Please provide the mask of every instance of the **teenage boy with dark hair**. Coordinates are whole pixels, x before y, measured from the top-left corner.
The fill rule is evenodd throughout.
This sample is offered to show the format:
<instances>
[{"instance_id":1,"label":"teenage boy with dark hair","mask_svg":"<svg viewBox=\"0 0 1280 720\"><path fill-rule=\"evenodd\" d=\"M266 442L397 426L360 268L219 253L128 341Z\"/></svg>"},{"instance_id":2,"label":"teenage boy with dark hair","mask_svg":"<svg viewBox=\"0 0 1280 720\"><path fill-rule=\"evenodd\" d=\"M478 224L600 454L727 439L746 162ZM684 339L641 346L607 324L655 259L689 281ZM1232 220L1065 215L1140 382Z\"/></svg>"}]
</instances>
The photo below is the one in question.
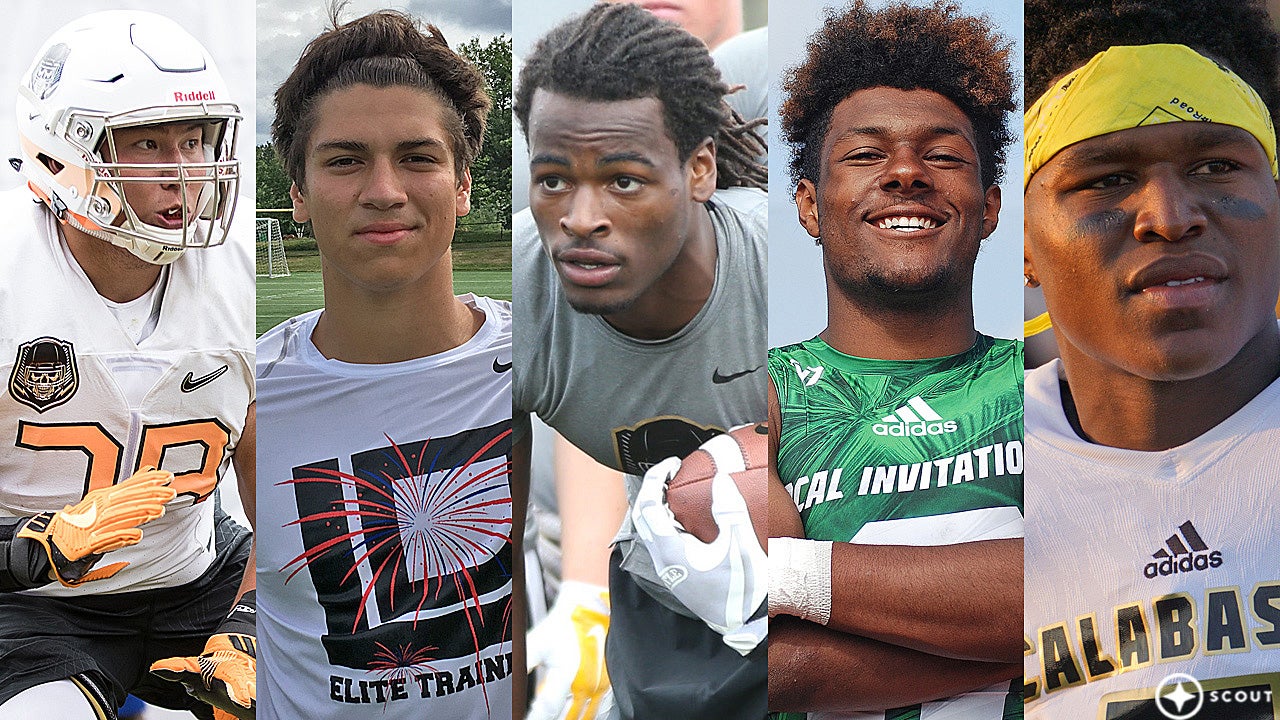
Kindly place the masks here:
<instances>
[{"instance_id":1,"label":"teenage boy with dark hair","mask_svg":"<svg viewBox=\"0 0 1280 720\"><path fill-rule=\"evenodd\" d=\"M450 48L437 28L384 10L334 27L311 42L277 94L273 140L291 178L295 220L311 221L321 255L325 308L289 320L262 336L258 345L260 483L260 633L265 671L260 705L265 718L507 718L524 672L512 649L523 626L513 600L513 519L521 516L509 480L513 451L510 384L510 305L490 298L453 295L451 249L457 218L470 211L470 166L480 147L490 103L480 71Z\"/></svg>"}]
</instances>

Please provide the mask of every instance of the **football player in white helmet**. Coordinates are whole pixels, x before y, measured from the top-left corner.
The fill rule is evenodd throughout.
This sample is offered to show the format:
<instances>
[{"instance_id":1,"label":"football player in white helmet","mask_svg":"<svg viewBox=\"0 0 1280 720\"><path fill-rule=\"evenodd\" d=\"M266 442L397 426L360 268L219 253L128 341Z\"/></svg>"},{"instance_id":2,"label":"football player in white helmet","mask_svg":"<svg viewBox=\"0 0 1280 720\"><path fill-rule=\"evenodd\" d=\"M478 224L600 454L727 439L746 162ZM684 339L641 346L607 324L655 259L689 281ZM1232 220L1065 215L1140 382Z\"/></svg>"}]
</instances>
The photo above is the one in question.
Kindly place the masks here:
<instances>
[{"instance_id":1,"label":"football player in white helmet","mask_svg":"<svg viewBox=\"0 0 1280 720\"><path fill-rule=\"evenodd\" d=\"M59 711L66 720L111 719L128 692L156 705L189 711L201 718L253 718L256 688L251 534L221 511L216 490L233 462L248 516L253 512L253 261L249 235L231 230L240 173L234 150L241 114L207 50L175 21L148 12L108 11L86 15L60 28L44 43L19 83L16 110L20 157L9 160L28 185L0 195L0 372L7 380L0 401L0 542L0 718L24 720ZM225 247L186 254L187 247Z\"/></svg>"},{"instance_id":2,"label":"football player in white helmet","mask_svg":"<svg viewBox=\"0 0 1280 720\"><path fill-rule=\"evenodd\" d=\"M32 189L69 228L110 242L155 265L170 264L188 248L218 245L227 237L239 180L235 143L240 111L227 97L227 87L208 52L173 20L121 10L81 17L48 39L18 88L18 135L23 157L20 166Z\"/></svg>"},{"instance_id":3,"label":"football player in white helmet","mask_svg":"<svg viewBox=\"0 0 1280 720\"><path fill-rule=\"evenodd\" d=\"M169 19L126 11L110 11L80 18L49 38L21 82L16 107L22 157L20 167L34 191L69 228L110 242L157 266L171 263L187 248L222 244L229 230L239 177L234 145L240 115L212 58L193 37Z\"/></svg>"}]
</instances>

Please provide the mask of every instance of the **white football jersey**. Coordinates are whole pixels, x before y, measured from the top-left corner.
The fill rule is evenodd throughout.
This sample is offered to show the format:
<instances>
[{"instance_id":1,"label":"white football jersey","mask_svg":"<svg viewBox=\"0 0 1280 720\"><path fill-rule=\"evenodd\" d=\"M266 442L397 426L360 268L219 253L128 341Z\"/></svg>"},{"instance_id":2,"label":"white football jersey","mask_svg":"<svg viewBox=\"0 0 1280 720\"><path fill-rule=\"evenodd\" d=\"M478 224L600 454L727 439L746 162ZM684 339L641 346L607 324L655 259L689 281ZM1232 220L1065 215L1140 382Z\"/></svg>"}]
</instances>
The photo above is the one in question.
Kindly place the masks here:
<instances>
[{"instance_id":1,"label":"white football jersey","mask_svg":"<svg viewBox=\"0 0 1280 720\"><path fill-rule=\"evenodd\" d=\"M165 516L144 525L140 543L112 552L103 562L129 562L119 574L72 590L53 583L27 592L52 596L131 591L180 585L199 578L213 559L213 494L238 442L253 393L253 341L254 279L252 234L234 231L223 246L189 251L170 266L155 330L139 344L128 335L79 265L70 260L51 214L25 188L0 194L0 354L0 373L7 384L0 399L0 514L16 517L54 510L79 501L89 490L117 483L147 464L174 472L178 497L167 506Z\"/></svg>"},{"instance_id":2,"label":"white football jersey","mask_svg":"<svg viewBox=\"0 0 1280 720\"><path fill-rule=\"evenodd\" d=\"M461 299L487 316L482 328L465 344L437 355L391 364L353 364L325 358L310 341L320 310L294 318L263 335L258 346L258 495L257 512L258 634L262 672L259 677L258 718L360 720L509 718L511 714L511 500L509 477L512 440L510 304L464 295Z\"/></svg>"},{"instance_id":3,"label":"white football jersey","mask_svg":"<svg viewBox=\"0 0 1280 720\"><path fill-rule=\"evenodd\" d=\"M1072 720L1181 717L1207 720L1280 719L1280 489L1280 380L1273 383L1234 415L1195 440L1167 451L1143 452L1102 446L1081 440L1069 425L1061 405L1058 360L1028 374L1026 385L1026 440L1025 646L1026 718L1041 720Z\"/></svg>"}]
</instances>

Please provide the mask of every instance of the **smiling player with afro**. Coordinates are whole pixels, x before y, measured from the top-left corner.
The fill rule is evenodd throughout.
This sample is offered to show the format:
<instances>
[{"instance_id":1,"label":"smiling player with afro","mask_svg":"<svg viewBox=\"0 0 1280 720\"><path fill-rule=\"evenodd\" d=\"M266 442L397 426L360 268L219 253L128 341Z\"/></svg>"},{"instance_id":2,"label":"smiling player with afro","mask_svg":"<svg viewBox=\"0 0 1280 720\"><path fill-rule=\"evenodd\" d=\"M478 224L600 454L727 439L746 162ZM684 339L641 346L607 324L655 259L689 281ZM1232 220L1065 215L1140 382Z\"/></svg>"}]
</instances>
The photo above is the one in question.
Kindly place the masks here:
<instances>
[{"instance_id":1,"label":"smiling player with afro","mask_svg":"<svg viewBox=\"0 0 1280 720\"><path fill-rule=\"evenodd\" d=\"M1009 125L1009 114L1017 109L1013 99L1015 80L1007 70L1012 47L994 32L988 19L963 14L958 3L938 2L929 7L894 5L879 10L860 0L844 11L828 10L824 27L810 40L808 61L788 74L784 88L788 96L781 109L784 138L794 149L790 171L795 182L804 177L817 180L820 150L834 107L856 90L873 87L892 87L906 90L927 88L944 96L956 104L973 123L981 164L981 177L986 185L998 183L1003 177L1005 150L1014 137Z\"/></svg>"},{"instance_id":2,"label":"smiling player with afro","mask_svg":"<svg viewBox=\"0 0 1280 720\"><path fill-rule=\"evenodd\" d=\"M1022 344L975 331L972 290L977 251L996 228L1016 82L1009 67L1013 46L986 18L965 15L957 3L871 5L857 1L845 10L828 11L801 64L787 76L782 114L784 137L794 147L791 168L800 225L820 244L826 277L828 326L813 339L770 350L770 429L777 456L770 476L770 707L775 710L809 713L809 719L931 717L1001 720L1019 717L1022 595Z\"/></svg>"}]
</instances>

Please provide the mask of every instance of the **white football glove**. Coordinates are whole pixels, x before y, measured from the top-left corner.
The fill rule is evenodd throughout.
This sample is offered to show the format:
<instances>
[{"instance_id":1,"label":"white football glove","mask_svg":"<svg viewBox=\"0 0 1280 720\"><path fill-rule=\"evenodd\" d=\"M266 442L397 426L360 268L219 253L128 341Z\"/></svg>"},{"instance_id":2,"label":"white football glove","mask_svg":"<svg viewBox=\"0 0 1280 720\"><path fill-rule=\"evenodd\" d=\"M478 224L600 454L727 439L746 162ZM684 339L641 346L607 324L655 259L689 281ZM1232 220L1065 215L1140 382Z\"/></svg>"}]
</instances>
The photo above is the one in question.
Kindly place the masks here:
<instances>
[{"instance_id":1,"label":"white football glove","mask_svg":"<svg viewBox=\"0 0 1280 720\"><path fill-rule=\"evenodd\" d=\"M745 501L728 472L718 472L712 481L712 515L720 532L712 543L703 543L679 525L665 501L666 484L680 467L680 459L669 458L649 469L644 478L632 511L632 520L641 540L648 549L659 577L676 598L710 627L724 637L724 642L745 656L767 637L767 616L751 619L766 600L768 587L767 555L760 546Z\"/></svg>"},{"instance_id":2,"label":"white football glove","mask_svg":"<svg viewBox=\"0 0 1280 720\"><path fill-rule=\"evenodd\" d=\"M527 660L530 673L539 666L543 668L526 720L590 720L607 718L613 705L613 696L605 665L605 639L609 625L610 612L607 588L575 581L563 581L555 602L545 618L527 633Z\"/></svg>"}]
</instances>

